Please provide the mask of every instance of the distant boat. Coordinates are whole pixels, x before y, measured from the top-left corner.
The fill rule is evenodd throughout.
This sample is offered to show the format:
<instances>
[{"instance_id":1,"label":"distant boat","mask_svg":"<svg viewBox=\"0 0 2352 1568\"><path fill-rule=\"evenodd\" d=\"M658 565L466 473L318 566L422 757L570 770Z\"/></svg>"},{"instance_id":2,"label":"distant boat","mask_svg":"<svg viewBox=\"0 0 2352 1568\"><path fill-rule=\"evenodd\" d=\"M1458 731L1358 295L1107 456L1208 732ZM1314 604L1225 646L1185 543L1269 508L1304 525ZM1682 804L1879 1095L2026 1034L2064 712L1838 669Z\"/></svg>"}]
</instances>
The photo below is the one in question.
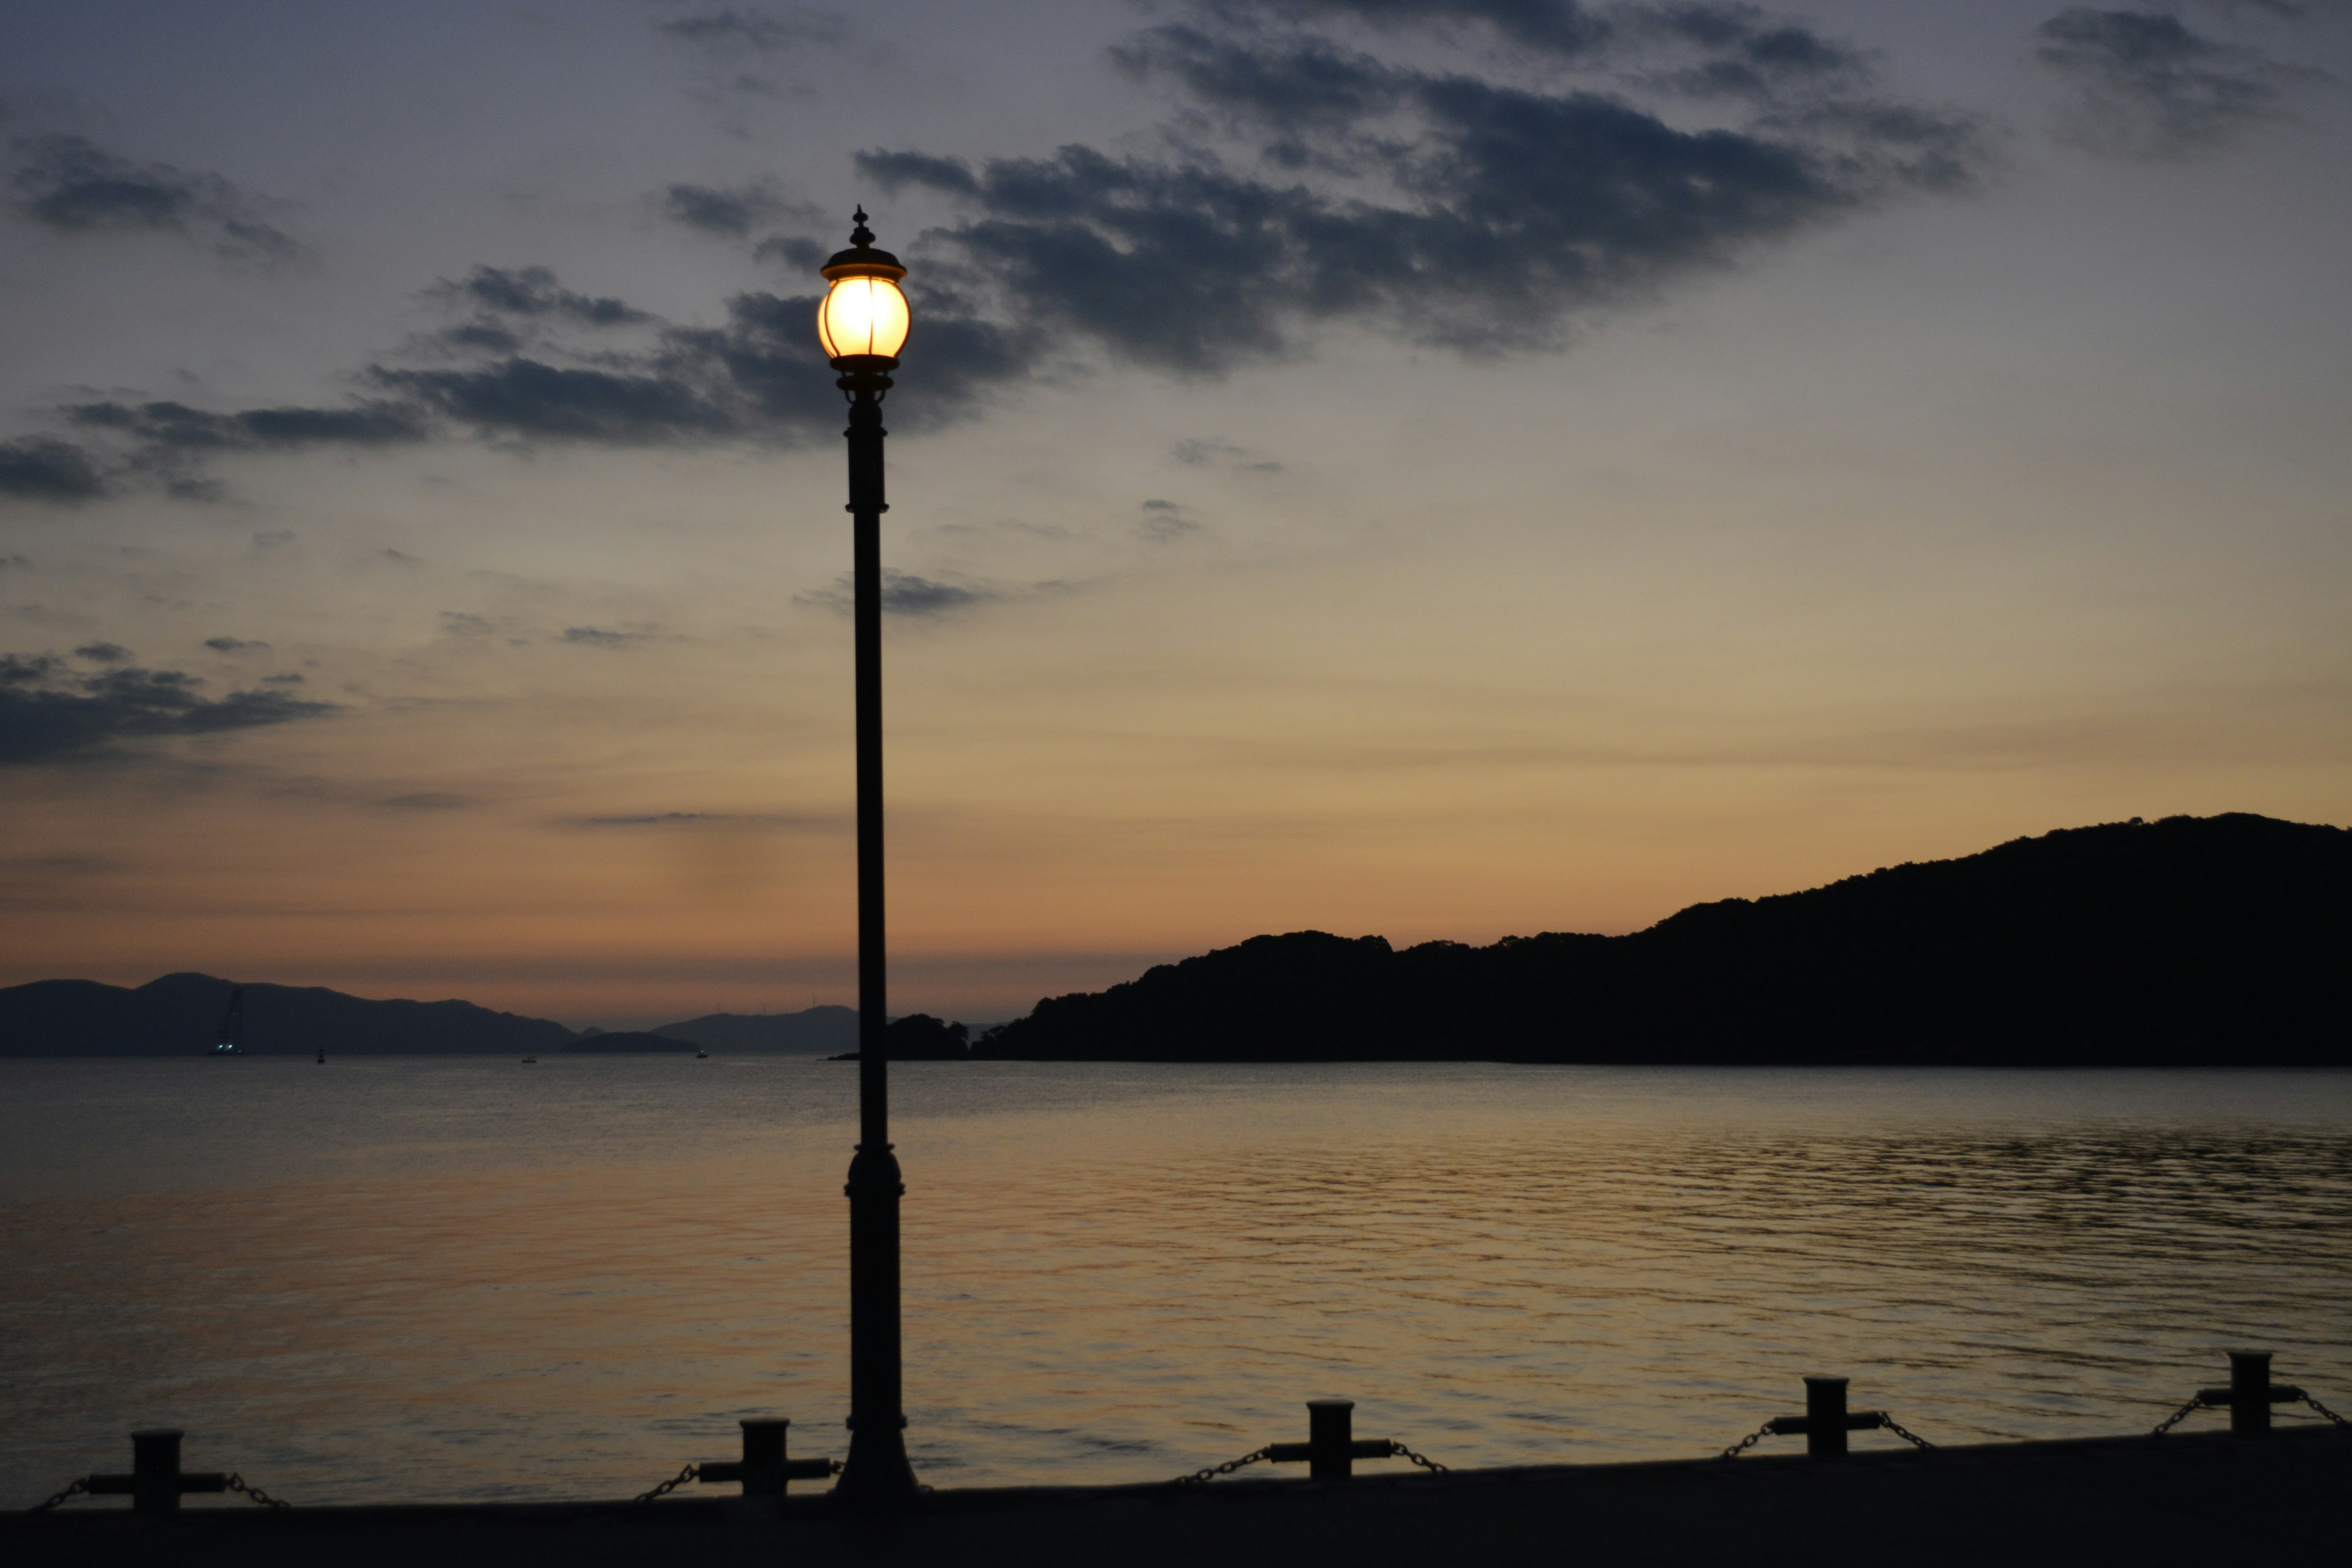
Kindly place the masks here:
<instances>
[{"instance_id":1,"label":"distant boat","mask_svg":"<svg viewBox=\"0 0 2352 1568\"><path fill-rule=\"evenodd\" d=\"M212 1054L216 1057L242 1055L242 1037L244 1029L241 986L233 987L230 1002L217 1030Z\"/></svg>"},{"instance_id":2,"label":"distant boat","mask_svg":"<svg viewBox=\"0 0 2352 1568\"><path fill-rule=\"evenodd\" d=\"M325 1065L326 1058L322 1045L319 1049L316 1059L317 1065Z\"/></svg>"},{"instance_id":3,"label":"distant boat","mask_svg":"<svg viewBox=\"0 0 2352 1568\"><path fill-rule=\"evenodd\" d=\"M698 1049L696 1053L697 1059L707 1059L710 1054L706 1050L702 1049Z\"/></svg>"},{"instance_id":4,"label":"distant boat","mask_svg":"<svg viewBox=\"0 0 2352 1568\"><path fill-rule=\"evenodd\" d=\"M537 1065L537 1058L534 1057L527 1057L521 1059L521 1065Z\"/></svg>"}]
</instances>

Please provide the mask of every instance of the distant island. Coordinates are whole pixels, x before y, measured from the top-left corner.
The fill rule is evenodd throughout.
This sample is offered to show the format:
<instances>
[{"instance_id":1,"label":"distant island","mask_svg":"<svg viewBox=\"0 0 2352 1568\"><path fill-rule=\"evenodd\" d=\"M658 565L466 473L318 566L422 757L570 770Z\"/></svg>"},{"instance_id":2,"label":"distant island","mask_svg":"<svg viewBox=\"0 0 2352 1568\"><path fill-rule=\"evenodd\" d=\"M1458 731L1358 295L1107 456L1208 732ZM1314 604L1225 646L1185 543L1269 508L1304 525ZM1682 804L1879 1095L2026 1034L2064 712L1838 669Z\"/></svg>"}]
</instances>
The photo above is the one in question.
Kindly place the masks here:
<instances>
[{"instance_id":1,"label":"distant island","mask_svg":"<svg viewBox=\"0 0 2352 1568\"><path fill-rule=\"evenodd\" d=\"M1152 971L1105 992L1054 997L974 1043L972 1057L993 1059L1232 1062L1443 1060L1656 1064L2260 1065L2352 1065L2352 832L2240 814L2053 831L1958 859L1886 868L1802 893L1696 905L1629 936L1543 933L1477 948L1440 941L1395 951L1384 939L1307 932L1262 937Z\"/></svg>"},{"instance_id":2,"label":"distant island","mask_svg":"<svg viewBox=\"0 0 2352 1568\"><path fill-rule=\"evenodd\" d=\"M1442 1061L1748 1065L1814 1064L2352 1066L2352 831L2236 814L2063 829L1951 860L1890 867L1801 893L1696 905L1628 936L1545 933L1475 947L1439 941L1398 950L1379 936L1266 935L1151 971L1107 991L1043 999L1028 1016L970 1039L967 1027L918 1013L891 1023L893 1059L1097 1060L1183 1062ZM245 984L246 1050L257 1054L499 1054L714 1051L839 1056L857 1048L856 1013L840 1005L760 1016L719 1014L614 1036L454 1002L371 1001L323 989ZM132 989L64 979L0 989L0 1057L205 1055L234 989L229 980L184 973Z\"/></svg>"},{"instance_id":3,"label":"distant island","mask_svg":"<svg viewBox=\"0 0 2352 1568\"><path fill-rule=\"evenodd\" d=\"M641 1032L575 1031L560 1023L488 1009L465 1001L371 1000L321 988L247 983L243 990L244 1053L261 1055L484 1055L660 1052L761 1053L824 1056L855 1048L857 1039L856 1010L833 1005L782 1015L711 1015ZM82 980L51 980L0 989L0 1057L112 1057L208 1055L236 984L225 978L183 972L132 989Z\"/></svg>"}]
</instances>

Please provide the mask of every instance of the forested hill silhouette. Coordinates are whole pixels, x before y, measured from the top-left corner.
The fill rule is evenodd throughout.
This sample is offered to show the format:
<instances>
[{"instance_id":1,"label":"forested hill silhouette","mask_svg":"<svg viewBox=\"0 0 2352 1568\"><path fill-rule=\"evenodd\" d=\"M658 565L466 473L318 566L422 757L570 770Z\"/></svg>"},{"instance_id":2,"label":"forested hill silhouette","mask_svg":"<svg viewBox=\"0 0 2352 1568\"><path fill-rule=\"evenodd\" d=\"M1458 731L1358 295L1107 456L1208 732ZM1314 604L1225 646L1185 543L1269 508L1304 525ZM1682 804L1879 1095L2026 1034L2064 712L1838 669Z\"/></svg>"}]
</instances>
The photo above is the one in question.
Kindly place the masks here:
<instances>
[{"instance_id":1,"label":"forested hill silhouette","mask_svg":"<svg viewBox=\"0 0 2352 1568\"><path fill-rule=\"evenodd\" d=\"M499 1012L461 1001L367 1000L323 988L250 984L244 990L245 1051L251 1054L307 1054L316 1050L373 1054L520 1054L560 1048L576 1037L562 1024ZM235 987L230 981L197 973L170 974L134 989L80 980L50 980L0 990L0 1056L113 1056L198 1055L209 1052Z\"/></svg>"},{"instance_id":2,"label":"forested hill silhouette","mask_svg":"<svg viewBox=\"0 0 2352 1568\"><path fill-rule=\"evenodd\" d=\"M2235 814L2065 829L1953 860L1895 866L1797 894L1696 905L1630 936L1543 934L1476 948L1444 941L1395 951L1383 940L1304 932L1257 938L1149 973L1107 992L1051 998L975 1045L975 1058L1216 1061L1438 1059L1715 1064L2352 1065L2352 832Z\"/></svg>"}]
</instances>

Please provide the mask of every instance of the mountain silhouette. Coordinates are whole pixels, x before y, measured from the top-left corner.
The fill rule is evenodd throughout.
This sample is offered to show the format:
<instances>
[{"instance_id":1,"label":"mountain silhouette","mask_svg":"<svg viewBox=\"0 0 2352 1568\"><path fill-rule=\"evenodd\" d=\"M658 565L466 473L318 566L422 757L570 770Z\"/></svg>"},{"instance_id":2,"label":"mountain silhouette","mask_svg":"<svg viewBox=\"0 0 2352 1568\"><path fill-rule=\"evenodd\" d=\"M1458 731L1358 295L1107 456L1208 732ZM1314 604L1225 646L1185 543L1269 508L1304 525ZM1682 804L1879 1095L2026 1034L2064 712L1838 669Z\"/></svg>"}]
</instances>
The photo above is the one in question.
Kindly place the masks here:
<instances>
[{"instance_id":1,"label":"mountain silhouette","mask_svg":"<svg viewBox=\"0 0 2352 1568\"><path fill-rule=\"evenodd\" d=\"M562 1024L498 1012L462 1001L366 1000L323 988L245 984L243 1049L249 1054L307 1054L320 1049L346 1054L522 1054L561 1048L576 1037ZM0 1055L96 1057L208 1054L236 984L227 980L192 972L167 975L134 989L78 980L50 980L0 990Z\"/></svg>"},{"instance_id":2,"label":"mountain silhouette","mask_svg":"<svg viewBox=\"0 0 2352 1568\"><path fill-rule=\"evenodd\" d=\"M977 1059L1271 1061L1438 1059L1702 1064L2352 1065L2352 832L2236 814L2063 829L1955 860L1900 865L1791 895L1696 905L1630 936L1544 933L1478 948L1440 941L1397 951L1382 939L1308 931L1260 937L1151 972L1105 992L1054 997L974 1044Z\"/></svg>"},{"instance_id":3,"label":"mountain silhouette","mask_svg":"<svg viewBox=\"0 0 2352 1568\"><path fill-rule=\"evenodd\" d=\"M858 1042L858 1017L854 1008L839 1005L818 1005L796 1013L751 1015L714 1014L677 1023L656 1026L650 1032L689 1043L715 1052L751 1052L830 1055L856 1049Z\"/></svg>"}]
</instances>

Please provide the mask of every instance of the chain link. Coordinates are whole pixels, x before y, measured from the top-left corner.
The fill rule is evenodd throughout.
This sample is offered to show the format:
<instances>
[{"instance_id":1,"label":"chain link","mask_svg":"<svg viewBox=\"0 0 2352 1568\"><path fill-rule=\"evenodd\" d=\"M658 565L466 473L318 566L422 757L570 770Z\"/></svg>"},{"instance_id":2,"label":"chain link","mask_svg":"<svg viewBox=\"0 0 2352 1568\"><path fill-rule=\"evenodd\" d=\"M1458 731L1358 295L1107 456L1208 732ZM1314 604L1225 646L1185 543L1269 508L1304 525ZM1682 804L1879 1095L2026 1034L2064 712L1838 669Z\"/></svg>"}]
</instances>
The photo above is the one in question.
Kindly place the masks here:
<instances>
[{"instance_id":1,"label":"chain link","mask_svg":"<svg viewBox=\"0 0 2352 1568\"><path fill-rule=\"evenodd\" d=\"M28 1513L39 1513L56 1509L73 1497L89 1493L88 1478L74 1479L68 1486L25 1511Z\"/></svg>"},{"instance_id":2,"label":"chain link","mask_svg":"<svg viewBox=\"0 0 2352 1568\"><path fill-rule=\"evenodd\" d=\"M1768 1422L1765 1426L1722 1451L1718 1458L1724 1460L1734 1460L1741 1453L1753 1447L1771 1432L1771 1423Z\"/></svg>"},{"instance_id":3,"label":"chain link","mask_svg":"<svg viewBox=\"0 0 2352 1568\"><path fill-rule=\"evenodd\" d=\"M696 1479L699 1472L699 1465L688 1463L676 1475L632 1500L635 1503L648 1503L657 1500L669 1492Z\"/></svg>"},{"instance_id":4,"label":"chain link","mask_svg":"<svg viewBox=\"0 0 2352 1568\"><path fill-rule=\"evenodd\" d=\"M1892 1415L1882 1415L1882 1426L1924 1451L1933 1451L1936 1446L1912 1433L1893 1419Z\"/></svg>"},{"instance_id":5,"label":"chain link","mask_svg":"<svg viewBox=\"0 0 2352 1568\"><path fill-rule=\"evenodd\" d=\"M1234 1472L1249 1465L1267 1459L1271 1449L1263 1447L1241 1458L1176 1478L1170 1484L1180 1486L1204 1485L1215 1478Z\"/></svg>"},{"instance_id":6,"label":"chain link","mask_svg":"<svg viewBox=\"0 0 2352 1568\"><path fill-rule=\"evenodd\" d=\"M1392 1457L1404 1458L1412 1463L1433 1473L1442 1473L1447 1470L1448 1467L1441 1463L1432 1460L1412 1449L1401 1442L1391 1440L1390 1452Z\"/></svg>"},{"instance_id":7,"label":"chain link","mask_svg":"<svg viewBox=\"0 0 2352 1568\"><path fill-rule=\"evenodd\" d=\"M225 1489L246 1496L258 1505L274 1510L285 1510L291 1506L287 1501L272 1497L261 1489L245 1482L240 1474L233 1473L226 1478Z\"/></svg>"},{"instance_id":8,"label":"chain link","mask_svg":"<svg viewBox=\"0 0 2352 1568\"><path fill-rule=\"evenodd\" d=\"M2332 1411L2315 1397L2305 1393L2300 1396L2303 1402L2329 1422L2338 1426L2352 1426L2352 1422Z\"/></svg>"},{"instance_id":9,"label":"chain link","mask_svg":"<svg viewBox=\"0 0 2352 1568\"><path fill-rule=\"evenodd\" d=\"M2200 1394L2193 1396L2153 1429L2148 1436L2162 1436L2189 1415L2207 1405L2204 1396Z\"/></svg>"}]
</instances>

